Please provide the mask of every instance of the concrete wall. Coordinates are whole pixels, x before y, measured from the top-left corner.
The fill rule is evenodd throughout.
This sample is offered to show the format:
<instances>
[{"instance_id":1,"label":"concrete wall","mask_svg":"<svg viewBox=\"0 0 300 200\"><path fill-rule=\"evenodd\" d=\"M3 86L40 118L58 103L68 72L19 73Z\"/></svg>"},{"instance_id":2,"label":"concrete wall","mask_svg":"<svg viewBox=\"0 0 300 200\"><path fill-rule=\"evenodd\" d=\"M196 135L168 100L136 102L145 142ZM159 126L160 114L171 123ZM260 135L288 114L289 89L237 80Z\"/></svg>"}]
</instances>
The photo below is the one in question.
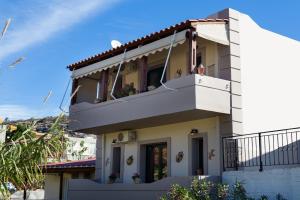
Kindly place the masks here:
<instances>
[{"instance_id":1,"label":"concrete wall","mask_svg":"<svg viewBox=\"0 0 300 200\"><path fill-rule=\"evenodd\" d=\"M161 196L169 191L171 185L176 184L183 185L181 186L189 187L194 177L169 177L153 183L147 184L120 184L116 183L112 184L101 184L94 181L84 179L70 180L69 183L68 195L68 199L73 200L92 200L96 199L103 200L142 200L159 200ZM220 177L212 176L201 176L200 179L206 179L210 181L215 182L219 181Z\"/></svg>"},{"instance_id":2,"label":"concrete wall","mask_svg":"<svg viewBox=\"0 0 300 200\"><path fill-rule=\"evenodd\" d=\"M60 185L60 174L56 173L50 174L50 173L45 175L45 189L44 187L45 194L44 198L48 200L57 200L59 199ZM72 178L72 174L70 173L64 173L63 176L63 187L62 196L64 200L67 199L68 183ZM76 172L76 174L75 174L77 179L81 179L85 178L84 176L84 172ZM94 172L90 174L91 177L89 178L93 179L95 176Z\"/></svg>"},{"instance_id":3,"label":"concrete wall","mask_svg":"<svg viewBox=\"0 0 300 200\"><path fill-rule=\"evenodd\" d=\"M299 89L300 81L299 77L300 71L300 61L299 57L300 47L300 42L272 32L259 27L250 17L241 13L239 15L241 63L241 72L243 110L244 132L247 133L265 130L270 130L295 127L299 127L300 109L299 103L300 99Z\"/></svg>"},{"instance_id":4,"label":"concrete wall","mask_svg":"<svg viewBox=\"0 0 300 200\"><path fill-rule=\"evenodd\" d=\"M206 68L206 75L209 76L215 77L219 77L219 72L218 67L219 69L218 58L218 44L214 42L200 38L197 38L197 43L198 47L197 50L197 54L201 54L202 58L202 63Z\"/></svg>"},{"instance_id":5,"label":"concrete wall","mask_svg":"<svg viewBox=\"0 0 300 200\"><path fill-rule=\"evenodd\" d=\"M187 74L187 64L188 46L186 41L184 44L176 46L176 47L172 49L172 52L169 63L169 69L168 74L169 72L169 79L173 79L177 77L176 72L177 70L181 70L182 72L182 76Z\"/></svg>"},{"instance_id":6,"label":"concrete wall","mask_svg":"<svg viewBox=\"0 0 300 200\"><path fill-rule=\"evenodd\" d=\"M236 181L240 181L244 183L246 190L250 196L258 198L262 195L268 195L270 200L275 200L275 196L279 193L283 195L286 199L290 200L294 200L299 199L300 195L300 167L295 168L291 168L285 167L287 168L275 169L266 169L262 172L258 172L258 170L252 171L233 171L223 172L222 178L223 182L227 183L231 185L235 183Z\"/></svg>"},{"instance_id":7,"label":"concrete wall","mask_svg":"<svg viewBox=\"0 0 300 200\"><path fill-rule=\"evenodd\" d=\"M45 199L54 200L60 199L59 198L59 191L60 185L59 187L60 179L60 178L58 174L47 174L45 177Z\"/></svg>"},{"instance_id":8,"label":"concrete wall","mask_svg":"<svg viewBox=\"0 0 300 200\"><path fill-rule=\"evenodd\" d=\"M208 160L208 175L220 175L220 138L218 126L218 117L202 120L198 120L182 123L172 124L168 125L149 128L141 129L137 129L138 137L138 141L133 143L129 143L124 145L124 173L123 182L128 183L132 183L132 179L131 177L134 173L138 172L138 142L140 142L163 138L171 138L171 154L170 156L171 162L167 164L170 165L171 172L170 175L173 176L189 176L189 164L188 155L189 153L188 142L191 129L195 128L199 130L200 133L207 133L208 139L208 152L210 152L213 148L215 156ZM118 133L111 133L109 134L105 134L105 150L104 154L105 156L104 160L105 166L103 173L104 178L103 182L107 182L108 177L111 173L111 146L113 139L116 139ZM184 155L183 160L179 163L176 162L176 156L179 151L183 151ZM126 164L126 159L133 154L134 162L130 166Z\"/></svg>"},{"instance_id":9,"label":"concrete wall","mask_svg":"<svg viewBox=\"0 0 300 200\"><path fill-rule=\"evenodd\" d=\"M230 111L230 104L229 81L224 80L211 77L194 74L194 75L185 76L171 80L166 83L168 87L176 89L176 92L166 89L162 86L146 93L142 93L125 97L119 100L110 101L97 104L91 104L84 102L70 106L70 121L69 126L72 130L91 131L86 129L93 129L97 128L97 133L92 134L98 134L117 131L126 129L141 128L152 126L154 122L159 125L171 123L171 121L180 122L178 119L187 120L185 121L202 118L206 118L207 116L202 116L207 112L215 112L210 114L224 113L229 115ZM188 115L182 119L182 115L174 118L167 117L163 120L163 116L174 115L179 112L196 111L203 115L197 118ZM138 120L142 123L133 123Z\"/></svg>"},{"instance_id":10,"label":"concrete wall","mask_svg":"<svg viewBox=\"0 0 300 200\"><path fill-rule=\"evenodd\" d=\"M231 81L231 115L224 117L221 121L222 135L243 134L243 122L242 89L242 85L241 74L243 70L241 66L241 56L240 49L241 45L240 38L240 16L239 12L232 9L226 9L208 17L209 18L215 18L228 19L229 23L229 28L228 33L230 44L228 49L220 44L218 49L219 55L219 59L220 63L219 68L219 77Z\"/></svg>"}]
</instances>

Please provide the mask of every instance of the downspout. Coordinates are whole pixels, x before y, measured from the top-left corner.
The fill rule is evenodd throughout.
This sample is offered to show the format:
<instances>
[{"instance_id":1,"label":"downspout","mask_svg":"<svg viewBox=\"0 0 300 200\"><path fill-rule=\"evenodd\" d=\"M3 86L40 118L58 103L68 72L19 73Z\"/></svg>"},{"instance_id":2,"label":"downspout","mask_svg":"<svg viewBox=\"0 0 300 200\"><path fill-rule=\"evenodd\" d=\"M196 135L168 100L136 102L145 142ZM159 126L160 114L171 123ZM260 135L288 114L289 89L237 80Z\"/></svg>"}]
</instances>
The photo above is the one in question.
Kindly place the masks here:
<instances>
[{"instance_id":1,"label":"downspout","mask_svg":"<svg viewBox=\"0 0 300 200\"><path fill-rule=\"evenodd\" d=\"M120 62L116 76L114 81L110 95L114 100L118 99L113 95L116 83L120 72L121 67L125 59L126 49L124 51L122 60Z\"/></svg>"},{"instance_id":2,"label":"downspout","mask_svg":"<svg viewBox=\"0 0 300 200\"><path fill-rule=\"evenodd\" d=\"M178 91L176 89L170 88L166 86L163 82L163 80L165 73L168 63L169 59L172 49L175 39L176 34L176 30L175 29L173 36L171 40L171 42L167 56L164 67L162 75L160 81L161 85L166 89L174 91Z\"/></svg>"}]
</instances>

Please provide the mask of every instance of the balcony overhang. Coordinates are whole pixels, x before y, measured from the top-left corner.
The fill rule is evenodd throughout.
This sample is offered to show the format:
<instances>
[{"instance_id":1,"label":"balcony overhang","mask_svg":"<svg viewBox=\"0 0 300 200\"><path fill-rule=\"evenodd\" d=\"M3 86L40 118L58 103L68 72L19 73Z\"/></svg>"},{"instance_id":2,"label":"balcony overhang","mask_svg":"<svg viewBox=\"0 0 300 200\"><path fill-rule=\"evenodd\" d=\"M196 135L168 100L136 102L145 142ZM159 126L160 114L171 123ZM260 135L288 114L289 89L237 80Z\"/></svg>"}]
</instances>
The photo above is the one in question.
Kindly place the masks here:
<instances>
[{"instance_id":1,"label":"balcony overhang","mask_svg":"<svg viewBox=\"0 0 300 200\"><path fill-rule=\"evenodd\" d=\"M167 86L176 90L172 91L161 87L151 91L118 99L97 104L92 104L84 102L70 106L70 126L71 130L89 133L98 134L128 129L133 129L154 126L198 119L216 116L222 114L230 114L230 82L225 80L206 76L201 76L195 74L171 80L166 83Z\"/></svg>"}]
</instances>

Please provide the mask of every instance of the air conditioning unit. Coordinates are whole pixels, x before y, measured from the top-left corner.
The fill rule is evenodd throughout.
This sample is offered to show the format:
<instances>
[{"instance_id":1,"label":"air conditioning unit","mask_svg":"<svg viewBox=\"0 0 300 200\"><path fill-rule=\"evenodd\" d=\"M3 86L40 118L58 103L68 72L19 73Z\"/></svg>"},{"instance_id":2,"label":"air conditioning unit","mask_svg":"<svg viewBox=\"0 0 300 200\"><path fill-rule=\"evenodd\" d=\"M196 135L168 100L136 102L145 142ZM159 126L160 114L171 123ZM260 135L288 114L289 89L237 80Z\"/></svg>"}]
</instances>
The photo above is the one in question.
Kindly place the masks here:
<instances>
[{"instance_id":1,"label":"air conditioning unit","mask_svg":"<svg viewBox=\"0 0 300 200\"><path fill-rule=\"evenodd\" d=\"M123 131L119 133L117 137L117 141L115 142L120 143L125 143L132 142L136 141L137 137L137 132L134 130L129 130L127 131Z\"/></svg>"}]
</instances>

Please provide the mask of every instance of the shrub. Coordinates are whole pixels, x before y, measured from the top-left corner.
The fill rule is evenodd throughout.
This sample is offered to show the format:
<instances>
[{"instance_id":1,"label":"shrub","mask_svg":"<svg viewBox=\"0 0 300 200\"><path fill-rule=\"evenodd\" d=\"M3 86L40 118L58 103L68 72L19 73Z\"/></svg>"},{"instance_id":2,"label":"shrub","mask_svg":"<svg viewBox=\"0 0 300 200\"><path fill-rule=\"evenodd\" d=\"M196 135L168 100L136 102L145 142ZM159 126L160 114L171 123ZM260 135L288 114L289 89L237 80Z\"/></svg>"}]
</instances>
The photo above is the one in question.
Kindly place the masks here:
<instances>
[{"instance_id":1,"label":"shrub","mask_svg":"<svg viewBox=\"0 0 300 200\"><path fill-rule=\"evenodd\" d=\"M254 198L247 196L247 193L243 183L237 181L234 185L233 184L231 191L229 185L220 183L216 184L213 183L204 179L200 180L196 178L192 181L190 188L186 188L181 186L177 184L173 185L168 193L161 198L161 200L255 200ZM280 194L276 194L276 200L287 200ZM262 195L258 200L267 200L269 199L266 195Z\"/></svg>"},{"instance_id":2,"label":"shrub","mask_svg":"<svg viewBox=\"0 0 300 200\"><path fill-rule=\"evenodd\" d=\"M226 200L228 199L230 195L229 194L229 185L220 183L218 184L217 185L217 189L216 187L217 193L217 199L220 200Z\"/></svg>"},{"instance_id":3,"label":"shrub","mask_svg":"<svg viewBox=\"0 0 300 200\"><path fill-rule=\"evenodd\" d=\"M244 187L242 183L237 181L233 186L232 196L234 200L248 200L248 199L245 188Z\"/></svg>"},{"instance_id":4,"label":"shrub","mask_svg":"<svg viewBox=\"0 0 300 200\"><path fill-rule=\"evenodd\" d=\"M188 190L188 189L185 188L177 184L173 185L168 193L161 198L161 200L190 200L191 198L191 196Z\"/></svg>"}]
</instances>

